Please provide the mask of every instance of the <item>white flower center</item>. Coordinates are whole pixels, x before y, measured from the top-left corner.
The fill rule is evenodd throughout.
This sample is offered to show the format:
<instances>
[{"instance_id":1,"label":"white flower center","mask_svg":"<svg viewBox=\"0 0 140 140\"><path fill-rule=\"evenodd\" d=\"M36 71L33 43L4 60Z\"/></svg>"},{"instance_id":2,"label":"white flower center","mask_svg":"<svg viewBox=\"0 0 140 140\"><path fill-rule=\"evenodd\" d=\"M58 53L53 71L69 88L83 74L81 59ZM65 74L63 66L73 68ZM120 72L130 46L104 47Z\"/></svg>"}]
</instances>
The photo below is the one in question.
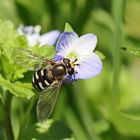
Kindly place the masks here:
<instances>
[{"instance_id":1,"label":"white flower center","mask_svg":"<svg viewBox=\"0 0 140 140\"><path fill-rule=\"evenodd\" d=\"M72 51L68 53L66 57L72 61L70 62L75 62L73 61L78 60L76 62L77 64L81 64L82 61L84 57L80 55L79 56L76 52Z\"/></svg>"}]
</instances>

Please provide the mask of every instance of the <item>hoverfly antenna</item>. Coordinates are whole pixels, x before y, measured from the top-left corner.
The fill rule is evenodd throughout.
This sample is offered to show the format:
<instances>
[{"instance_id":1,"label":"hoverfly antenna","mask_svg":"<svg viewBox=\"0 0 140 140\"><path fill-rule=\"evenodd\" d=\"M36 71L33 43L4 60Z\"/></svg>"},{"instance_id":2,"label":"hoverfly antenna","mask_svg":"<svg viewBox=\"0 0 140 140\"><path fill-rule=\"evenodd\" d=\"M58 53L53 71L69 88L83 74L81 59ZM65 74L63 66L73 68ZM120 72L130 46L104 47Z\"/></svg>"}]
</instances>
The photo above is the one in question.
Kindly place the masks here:
<instances>
[{"instance_id":1,"label":"hoverfly antenna","mask_svg":"<svg viewBox=\"0 0 140 140\"><path fill-rule=\"evenodd\" d=\"M75 65L79 66L79 64L74 63L79 59L75 59L73 62L74 67Z\"/></svg>"},{"instance_id":2,"label":"hoverfly antenna","mask_svg":"<svg viewBox=\"0 0 140 140\"><path fill-rule=\"evenodd\" d=\"M74 64L74 66L77 65L75 66L79 66L79 64Z\"/></svg>"},{"instance_id":3,"label":"hoverfly antenna","mask_svg":"<svg viewBox=\"0 0 140 140\"><path fill-rule=\"evenodd\" d=\"M79 59L76 59L72 62L74 63Z\"/></svg>"}]
</instances>

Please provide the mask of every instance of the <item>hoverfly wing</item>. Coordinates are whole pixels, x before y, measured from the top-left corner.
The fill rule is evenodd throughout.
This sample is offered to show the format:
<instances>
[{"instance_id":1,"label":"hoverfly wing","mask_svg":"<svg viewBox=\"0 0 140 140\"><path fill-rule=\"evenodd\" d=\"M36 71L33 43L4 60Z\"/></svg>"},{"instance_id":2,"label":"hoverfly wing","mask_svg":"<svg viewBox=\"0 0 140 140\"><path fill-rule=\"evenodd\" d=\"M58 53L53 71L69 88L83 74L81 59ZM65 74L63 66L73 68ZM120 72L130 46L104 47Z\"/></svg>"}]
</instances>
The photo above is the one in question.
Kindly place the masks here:
<instances>
[{"instance_id":1,"label":"hoverfly wing","mask_svg":"<svg viewBox=\"0 0 140 140\"><path fill-rule=\"evenodd\" d=\"M15 47L16 48L12 48L11 50L12 52L12 56L15 62L20 65L30 70L36 70L43 67L44 66L52 65L53 63L54 62L50 60L45 57L33 52L29 50L28 49Z\"/></svg>"},{"instance_id":2,"label":"hoverfly wing","mask_svg":"<svg viewBox=\"0 0 140 140\"><path fill-rule=\"evenodd\" d=\"M36 109L37 113L37 117L39 121L42 121L49 118L54 108L54 106L56 102L57 97L59 92L60 87L62 82L54 82L56 83L52 83L46 90L47 91L43 91L42 94L41 92L37 103L37 107Z\"/></svg>"}]
</instances>

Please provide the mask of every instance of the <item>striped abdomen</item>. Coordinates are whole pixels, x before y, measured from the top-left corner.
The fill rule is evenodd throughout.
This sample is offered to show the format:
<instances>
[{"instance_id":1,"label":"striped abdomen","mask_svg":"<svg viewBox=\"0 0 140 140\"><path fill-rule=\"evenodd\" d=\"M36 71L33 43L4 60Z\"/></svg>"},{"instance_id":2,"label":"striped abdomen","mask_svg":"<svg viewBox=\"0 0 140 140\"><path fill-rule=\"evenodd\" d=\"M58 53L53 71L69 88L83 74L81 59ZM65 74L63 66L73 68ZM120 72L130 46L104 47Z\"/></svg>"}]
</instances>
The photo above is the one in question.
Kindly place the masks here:
<instances>
[{"instance_id":1,"label":"striped abdomen","mask_svg":"<svg viewBox=\"0 0 140 140\"><path fill-rule=\"evenodd\" d=\"M37 71L35 71L32 79L32 83L35 88L40 90L44 90L45 89L49 86L50 86L50 84L54 81L52 80L55 80L50 77L47 69L40 69Z\"/></svg>"}]
</instances>

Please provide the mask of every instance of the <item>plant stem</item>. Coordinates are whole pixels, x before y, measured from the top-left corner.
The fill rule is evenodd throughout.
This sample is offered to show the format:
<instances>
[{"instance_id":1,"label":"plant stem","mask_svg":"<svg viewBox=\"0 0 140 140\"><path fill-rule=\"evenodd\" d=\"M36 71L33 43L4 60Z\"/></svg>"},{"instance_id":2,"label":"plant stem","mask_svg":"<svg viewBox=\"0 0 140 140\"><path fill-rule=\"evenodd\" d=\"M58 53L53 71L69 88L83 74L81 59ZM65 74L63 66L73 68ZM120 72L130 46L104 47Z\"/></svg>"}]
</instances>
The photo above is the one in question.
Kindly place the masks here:
<instances>
[{"instance_id":1,"label":"plant stem","mask_svg":"<svg viewBox=\"0 0 140 140\"><path fill-rule=\"evenodd\" d=\"M6 131L7 139L10 140L14 140L14 136L11 122L11 106L12 98L12 94L7 92L8 93L4 93L7 94L6 97L4 107L4 123Z\"/></svg>"},{"instance_id":2,"label":"plant stem","mask_svg":"<svg viewBox=\"0 0 140 140\"><path fill-rule=\"evenodd\" d=\"M71 108L68 108L66 114L65 112L66 119L70 127L73 131L74 135L75 136L77 140L87 140L87 135L81 126L81 124L80 124L78 119L77 116L76 116Z\"/></svg>"},{"instance_id":3,"label":"plant stem","mask_svg":"<svg viewBox=\"0 0 140 140\"><path fill-rule=\"evenodd\" d=\"M113 36L114 34L113 45L113 87L112 98L112 102L113 108L118 108L119 100L119 84L120 68L121 61L120 54L120 50L121 50L120 48L122 43L123 35L121 27L122 27L123 12L124 6L124 0L113 0L112 3L112 13L113 15L115 28L114 32Z\"/></svg>"},{"instance_id":4,"label":"plant stem","mask_svg":"<svg viewBox=\"0 0 140 140\"><path fill-rule=\"evenodd\" d=\"M79 93L86 93L87 92L83 89L85 89L83 84L81 82L80 87L72 87L74 88L68 87L68 92L67 90L68 94L70 91L70 95L69 93L70 96L72 92L73 93L75 97L76 98L72 99L76 104L76 107L79 114L81 120L85 129L85 135L87 135L87 139L94 140L98 140L100 139L93 130L94 122L93 117L92 119L92 115L89 109L86 98L85 98L84 94L79 98L79 95L77 91L79 91ZM82 89L80 88L81 86L82 88Z\"/></svg>"},{"instance_id":5,"label":"plant stem","mask_svg":"<svg viewBox=\"0 0 140 140\"><path fill-rule=\"evenodd\" d=\"M22 133L25 127L28 122L30 117L29 116L30 113L36 101L36 97L33 97L30 102L29 106L25 115L20 125L19 134L17 140L20 140L21 138Z\"/></svg>"}]
</instances>

